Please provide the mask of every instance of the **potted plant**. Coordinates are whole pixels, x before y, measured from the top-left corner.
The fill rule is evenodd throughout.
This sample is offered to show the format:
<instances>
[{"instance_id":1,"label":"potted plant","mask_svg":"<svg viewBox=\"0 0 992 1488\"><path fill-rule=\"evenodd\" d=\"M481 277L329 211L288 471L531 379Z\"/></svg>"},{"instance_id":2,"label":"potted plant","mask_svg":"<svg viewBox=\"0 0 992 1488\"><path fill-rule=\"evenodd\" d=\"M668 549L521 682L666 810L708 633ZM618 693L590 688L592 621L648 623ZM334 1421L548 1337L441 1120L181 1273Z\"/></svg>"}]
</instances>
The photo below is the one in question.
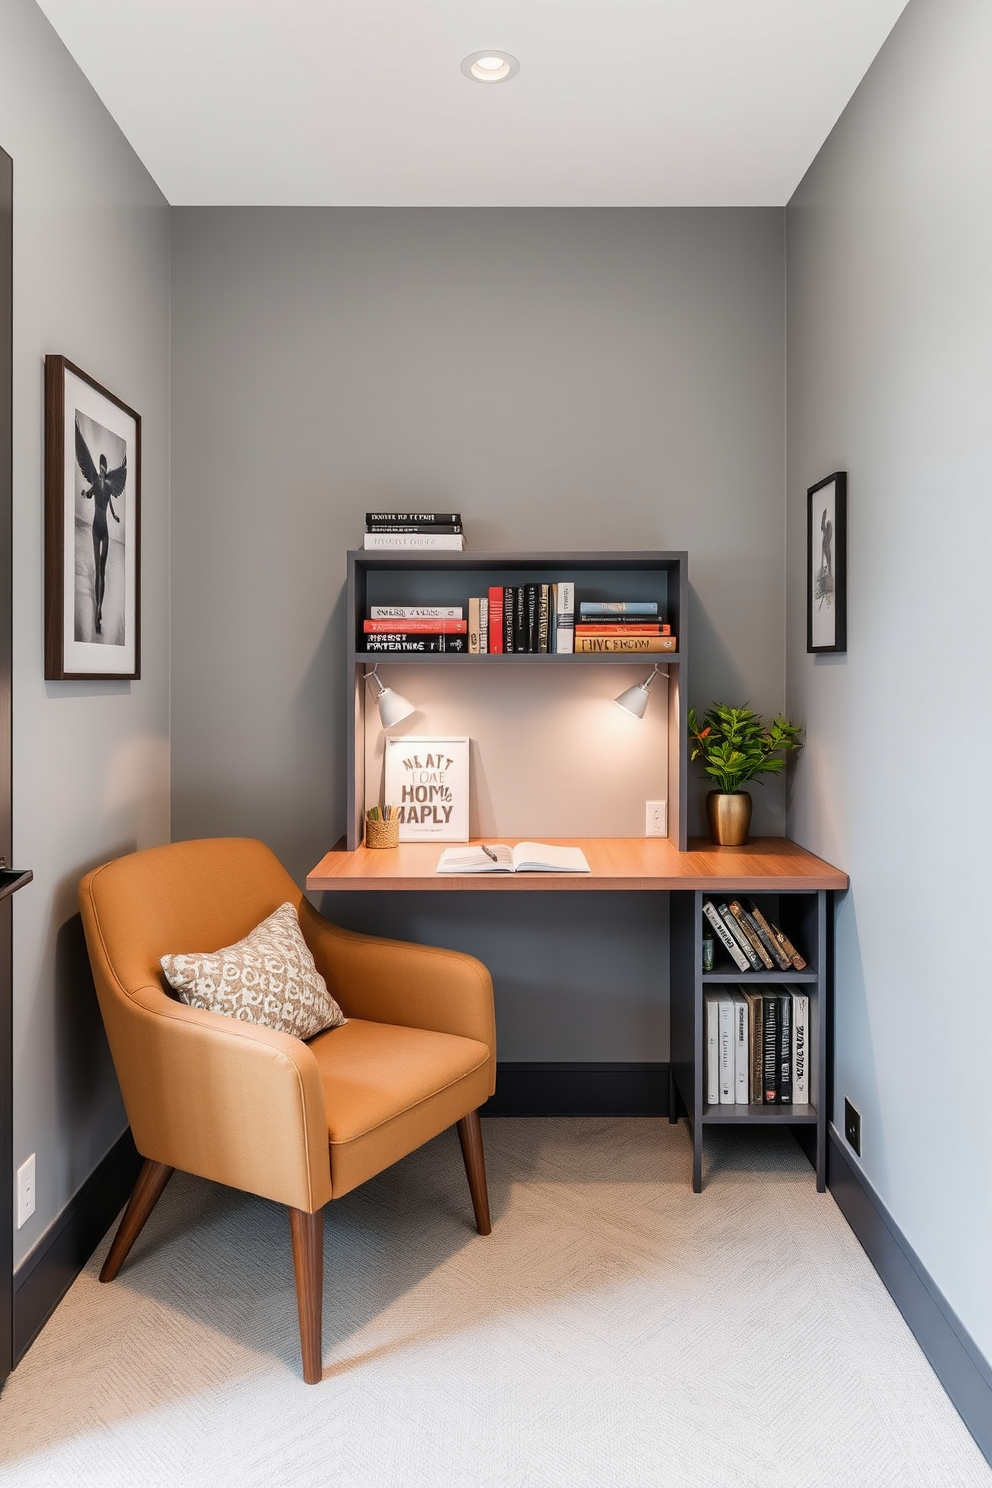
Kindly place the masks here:
<instances>
[{"instance_id":1,"label":"potted plant","mask_svg":"<svg viewBox=\"0 0 992 1488\"><path fill-rule=\"evenodd\" d=\"M734 707L716 702L706 712L701 723L694 708L689 709L688 724L692 761L702 757L704 770L716 786L708 794L706 803L707 817L712 840L719 845L739 846L747 841L752 809L751 795L742 788L747 782L769 773L780 773L784 768L784 755L801 747L800 728L778 714L769 726L749 706Z\"/></svg>"}]
</instances>

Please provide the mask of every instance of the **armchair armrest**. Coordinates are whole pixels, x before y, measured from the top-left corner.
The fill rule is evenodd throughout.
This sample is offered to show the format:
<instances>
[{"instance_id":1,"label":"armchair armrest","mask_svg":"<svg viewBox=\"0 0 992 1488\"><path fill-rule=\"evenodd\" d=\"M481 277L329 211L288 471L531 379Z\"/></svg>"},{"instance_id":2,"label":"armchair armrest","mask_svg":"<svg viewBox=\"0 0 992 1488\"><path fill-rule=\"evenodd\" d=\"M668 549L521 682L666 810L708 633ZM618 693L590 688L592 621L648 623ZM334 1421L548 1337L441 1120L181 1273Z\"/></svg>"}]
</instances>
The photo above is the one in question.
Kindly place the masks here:
<instances>
[{"instance_id":1,"label":"armchair armrest","mask_svg":"<svg viewBox=\"0 0 992 1488\"><path fill-rule=\"evenodd\" d=\"M326 1108L315 1056L306 1044L292 1036L187 1006L152 984L137 988L123 1007L119 1001L106 1010L112 1052L135 1142L143 1156L308 1212L317 1211L331 1196Z\"/></svg>"},{"instance_id":2,"label":"armchair armrest","mask_svg":"<svg viewBox=\"0 0 992 1488\"><path fill-rule=\"evenodd\" d=\"M300 907L301 928L330 991L348 1016L460 1035L487 1044L495 1060L496 1038L492 983L488 969L473 956L460 952L361 934L339 928L322 918L305 899Z\"/></svg>"}]
</instances>

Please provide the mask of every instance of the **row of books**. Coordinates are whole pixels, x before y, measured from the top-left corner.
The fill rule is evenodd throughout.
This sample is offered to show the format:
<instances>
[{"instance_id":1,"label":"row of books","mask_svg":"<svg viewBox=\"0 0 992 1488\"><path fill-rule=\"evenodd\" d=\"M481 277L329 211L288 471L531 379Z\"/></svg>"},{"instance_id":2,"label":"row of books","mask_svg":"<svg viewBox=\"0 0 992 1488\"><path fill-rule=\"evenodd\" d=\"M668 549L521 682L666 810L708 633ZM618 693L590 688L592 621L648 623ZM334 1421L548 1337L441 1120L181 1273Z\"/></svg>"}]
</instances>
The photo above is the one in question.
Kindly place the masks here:
<instances>
[{"instance_id":1,"label":"row of books","mask_svg":"<svg viewBox=\"0 0 992 1488\"><path fill-rule=\"evenodd\" d=\"M467 620L461 605L374 605L362 625L366 651L504 653L551 654L674 651L678 645L669 625L660 618L657 602L582 600L576 616L574 581L554 583L531 583L513 586L490 586L486 595L469 597Z\"/></svg>"},{"instance_id":2,"label":"row of books","mask_svg":"<svg viewBox=\"0 0 992 1488\"><path fill-rule=\"evenodd\" d=\"M364 550L463 551L465 544L461 514L429 512L416 513L396 512L366 512L366 529L363 542Z\"/></svg>"},{"instance_id":3,"label":"row of books","mask_svg":"<svg viewBox=\"0 0 992 1488\"><path fill-rule=\"evenodd\" d=\"M703 901L703 912L707 921L739 970L743 972L767 970L805 970L807 962L780 928L769 919L752 900L746 908L738 899L715 904L709 900Z\"/></svg>"},{"instance_id":4,"label":"row of books","mask_svg":"<svg viewBox=\"0 0 992 1488\"><path fill-rule=\"evenodd\" d=\"M704 993L704 1021L706 1100L707 1105L757 1104L781 1105L810 1103L810 1011L809 994L791 986L779 989L744 987Z\"/></svg>"}]
</instances>

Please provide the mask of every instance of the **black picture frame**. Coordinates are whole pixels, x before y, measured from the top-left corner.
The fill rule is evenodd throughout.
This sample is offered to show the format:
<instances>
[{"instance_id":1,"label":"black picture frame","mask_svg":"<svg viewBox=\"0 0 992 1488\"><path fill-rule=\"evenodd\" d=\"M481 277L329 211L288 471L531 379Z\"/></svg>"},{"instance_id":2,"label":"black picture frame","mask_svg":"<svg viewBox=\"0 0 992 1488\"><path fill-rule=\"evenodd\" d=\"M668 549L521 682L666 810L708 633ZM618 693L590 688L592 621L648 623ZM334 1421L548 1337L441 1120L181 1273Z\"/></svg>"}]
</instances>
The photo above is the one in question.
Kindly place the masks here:
<instances>
[{"instance_id":1,"label":"black picture frame","mask_svg":"<svg viewBox=\"0 0 992 1488\"><path fill-rule=\"evenodd\" d=\"M847 473L838 470L807 489L807 652L815 654L847 652Z\"/></svg>"},{"instance_id":2,"label":"black picture frame","mask_svg":"<svg viewBox=\"0 0 992 1488\"><path fill-rule=\"evenodd\" d=\"M141 418L133 409L60 354L45 357L45 680L134 680L140 678L140 540Z\"/></svg>"}]
</instances>

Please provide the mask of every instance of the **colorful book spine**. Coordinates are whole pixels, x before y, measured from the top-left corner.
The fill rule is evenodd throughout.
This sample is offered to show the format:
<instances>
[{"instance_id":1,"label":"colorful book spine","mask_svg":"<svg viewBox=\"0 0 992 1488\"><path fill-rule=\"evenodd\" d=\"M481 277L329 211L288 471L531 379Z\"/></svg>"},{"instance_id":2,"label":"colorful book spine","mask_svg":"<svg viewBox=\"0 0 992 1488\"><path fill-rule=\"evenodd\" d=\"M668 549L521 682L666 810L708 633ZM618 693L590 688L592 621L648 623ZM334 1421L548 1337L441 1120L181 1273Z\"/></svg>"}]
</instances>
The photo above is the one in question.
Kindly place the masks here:
<instances>
[{"instance_id":1,"label":"colorful book spine","mask_svg":"<svg viewBox=\"0 0 992 1488\"><path fill-rule=\"evenodd\" d=\"M652 654L677 651L676 637L659 635L655 636L609 636L601 637L575 635L574 648L576 652L604 654L613 653L639 653Z\"/></svg>"},{"instance_id":2,"label":"colorful book spine","mask_svg":"<svg viewBox=\"0 0 992 1488\"><path fill-rule=\"evenodd\" d=\"M761 1104L763 1097L763 1013L764 1001L762 992L743 989L749 1011L749 1095L751 1103Z\"/></svg>"},{"instance_id":3,"label":"colorful book spine","mask_svg":"<svg viewBox=\"0 0 992 1488\"><path fill-rule=\"evenodd\" d=\"M462 606L422 605L404 606L400 605L372 605L369 611L369 618L386 620L393 619L464 619L464 610Z\"/></svg>"},{"instance_id":4,"label":"colorful book spine","mask_svg":"<svg viewBox=\"0 0 992 1488\"><path fill-rule=\"evenodd\" d=\"M717 905L718 913L743 954L747 963L746 969L757 971L762 969L762 963L741 930L725 902Z\"/></svg>"},{"instance_id":5,"label":"colorful book spine","mask_svg":"<svg viewBox=\"0 0 992 1488\"><path fill-rule=\"evenodd\" d=\"M527 641L527 585L520 585L515 587L514 637L513 651L519 653L524 653L528 650Z\"/></svg>"},{"instance_id":6,"label":"colorful book spine","mask_svg":"<svg viewBox=\"0 0 992 1488\"><path fill-rule=\"evenodd\" d=\"M479 629L480 635L480 654L487 654L489 647L489 601L488 596L482 596L479 601L480 607Z\"/></svg>"},{"instance_id":7,"label":"colorful book spine","mask_svg":"<svg viewBox=\"0 0 992 1488\"><path fill-rule=\"evenodd\" d=\"M649 615L658 616L658 605L656 601L618 601L580 601L579 616L605 614Z\"/></svg>"},{"instance_id":8,"label":"colorful book spine","mask_svg":"<svg viewBox=\"0 0 992 1488\"><path fill-rule=\"evenodd\" d=\"M809 1052L809 995L796 988L791 988L792 1002L792 1092L794 1104L810 1104Z\"/></svg>"},{"instance_id":9,"label":"colorful book spine","mask_svg":"<svg viewBox=\"0 0 992 1488\"><path fill-rule=\"evenodd\" d=\"M574 581L564 581L555 584L555 654L571 654L574 650L574 608L575 602Z\"/></svg>"},{"instance_id":10,"label":"colorful book spine","mask_svg":"<svg viewBox=\"0 0 992 1488\"><path fill-rule=\"evenodd\" d=\"M488 593L489 607L489 648L490 654L502 654L504 649L503 614L503 601L504 591L502 586L490 586Z\"/></svg>"},{"instance_id":11,"label":"colorful book spine","mask_svg":"<svg viewBox=\"0 0 992 1488\"><path fill-rule=\"evenodd\" d=\"M368 524L366 530L370 532L389 533L418 533L423 532L446 533L462 533L462 524L440 523L421 523L376 523Z\"/></svg>"},{"instance_id":12,"label":"colorful book spine","mask_svg":"<svg viewBox=\"0 0 992 1488\"><path fill-rule=\"evenodd\" d=\"M748 1031L749 1027L748 1004L743 994L738 991L733 994L735 1046L735 1104L749 1104L749 1048Z\"/></svg>"},{"instance_id":13,"label":"colorful book spine","mask_svg":"<svg viewBox=\"0 0 992 1488\"><path fill-rule=\"evenodd\" d=\"M708 1105L718 1105L720 1098L719 1061L719 998L717 993L706 993L704 997L706 1056L706 1100Z\"/></svg>"},{"instance_id":14,"label":"colorful book spine","mask_svg":"<svg viewBox=\"0 0 992 1488\"><path fill-rule=\"evenodd\" d=\"M460 525L462 521L461 513L401 512L368 512L365 514L366 528L372 528L381 524L421 524L432 527L437 524Z\"/></svg>"},{"instance_id":15,"label":"colorful book spine","mask_svg":"<svg viewBox=\"0 0 992 1488\"><path fill-rule=\"evenodd\" d=\"M735 963L740 971L747 972L750 968L750 964L737 942L725 925L712 901L706 900L703 904L703 912L713 927L716 934Z\"/></svg>"},{"instance_id":16,"label":"colorful book spine","mask_svg":"<svg viewBox=\"0 0 992 1488\"><path fill-rule=\"evenodd\" d=\"M547 654L549 647L549 616L550 586L546 582L538 585L537 608L537 652Z\"/></svg>"},{"instance_id":17,"label":"colorful book spine","mask_svg":"<svg viewBox=\"0 0 992 1488\"><path fill-rule=\"evenodd\" d=\"M779 927L766 919L752 900L750 909L756 920L760 924L766 929L788 959L789 966L793 969L799 971L805 969L807 963Z\"/></svg>"},{"instance_id":18,"label":"colorful book spine","mask_svg":"<svg viewBox=\"0 0 992 1488\"><path fill-rule=\"evenodd\" d=\"M731 995L727 993L719 996L719 1102L722 1106L735 1104L735 1051L734 1004Z\"/></svg>"},{"instance_id":19,"label":"colorful book spine","mask_svg":"<svg viewBox=\"0 0 992 1488\"><path fill-rule=\"evenodd\" d=\"M380 619L374 618L363 621L363 630L366 635L383 634L409 634L426 633L465 634L469 629L472 620L439 618L394 618Z\"/></svg>"},{"instance_id":20,"label":"colorful book spine","mask_svg":"<svg viewBox=\"0 0 992 1488\"><path fill-rule=\"evenodd\" d=\"M525 651L529 654L535 654L538 649L538 590L539 586L535 583L528 583L525 587L525 596L526 610L525 614L526 640Z\"/></svg>"},{"instance_id":21,"label":"colorful book spine","mask_svg":"<svg viewBox=\"0 0 992 1488\"><path fill-rule=\"evenodd\" d=\"M464 538L461 534L441 533L428 531L422 532L392 533L368 531L364 534L363 545L364 550L398 550L463 551L465 544Z\"/></svg>"},{"instance_id":22,"label":"colorful book spine","mask_svg":"<svg viewBox=\"0 0 992 1488\"><path fill-rule=\"evenodd\" d=\"M481 628L480 601L479 597L471 596L468 602L469 617L468 622L468 649L470 654L481 654Z\"/></svg>"},{"instance_id":23,"label":"colorful book spine","mask_svg":"<svg viewBox=\"0 0 992 1488\"><path fill-rule=\"evenodd\" d=\"M671 633L669 628L656 624L642 624L621 622L615 623L593 622L581 621L574 626L576 635L612 636L629 635L667 635Z\"/></svg>"},{"instance_id":24,"label":"colorful book spine","mask_svg":"<svg viewBox=\"0 0 992 1488\"><path fill-rule=\"evenodd\" d=\"M764 1104L773 1104L777 1103L779 1063L779 999L777 994L765 994L763 1000L763 1053L762 1098Z\"/></svg>"},{"instance_id":25,"label":"colorful book spine","mask_svg":"<svg viewBox=\"0 0 992 1488\"><path fill-rule=\"evenodd\" d=\"M424 634L410 635L396 633L368 635L365 639L365 652L417 653L426 652L466 653L468 648L467 635Z\"/></svg>"},{"instance_id":26,"label":"colorful book spine","mask_svg":"<svg viewBox=\"0 0 992 1488\"><path fill-rule=\"evenodd\" d=\"M738 900L733 900L728 903L728 908L751 947L766 970L773 970L776 964L770 954L765 948Z\"/></svg>"},{"instance_id":27,"label":"colorful book spine","mask_svg":"<svg viewBox=\"0 0 992 1488\"><path fill-rule=\"evenodd\" d=\"M786 956L772 935L769 924L760 913L753 910L742 909L744 914L761 943L777 968L784 971L790 969L791 961Z\"/></svg>"},{"instance_id":28,"label":"colorful book spine","mask_svg":"<svg viewBox=\"0 0 992 1488\"><path fill-rule=\"evenodd\" d=\"M792 994L787 990L778 994L779 1010L779 1065L778 1102L782 1104L793 1104L792 1083Z\"/></svg>"}]
</instances>

